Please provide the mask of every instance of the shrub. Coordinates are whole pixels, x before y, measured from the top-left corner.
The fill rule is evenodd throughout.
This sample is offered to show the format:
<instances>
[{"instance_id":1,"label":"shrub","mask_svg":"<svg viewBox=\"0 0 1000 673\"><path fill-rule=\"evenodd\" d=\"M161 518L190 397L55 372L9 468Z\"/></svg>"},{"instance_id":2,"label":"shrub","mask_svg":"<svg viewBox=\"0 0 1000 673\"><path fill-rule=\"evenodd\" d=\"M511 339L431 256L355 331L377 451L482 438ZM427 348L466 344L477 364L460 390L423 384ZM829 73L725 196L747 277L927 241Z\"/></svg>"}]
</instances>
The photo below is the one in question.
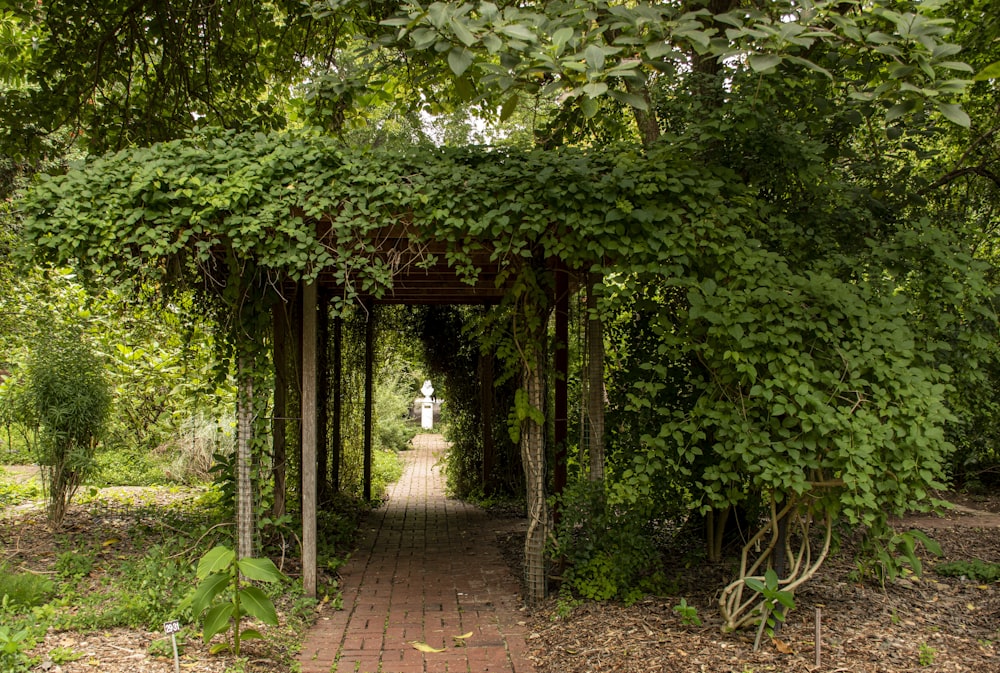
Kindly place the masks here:
<instances>
[{"instance_id":1,"label":"shrub","mask_svg":"<svg viewBox=\"0 0 1000 673\"><path fill-rule=\"evenodd\" d=\"M630 602L640 597L643 592L656 590L658 557L651 537L642 529L641 518L630 512L610 507L606 501L603 483L584 481L568 485L559 500L561 515L554 544L549 553L566 566L563 576L565 583L578 595L595 600L621 599Z\"/></svg>"},{"instance_id":2,"label":"shrub","mask_svg":"<svg viewBox=\"0 0 1000 673\"><path fill-rule=\"evenodd\" d=\"M93 468L95 452L109 412L111 398L109 386L104 377L101 360L84 340L80 330L71 326L52 326L44 330L27 367L27 392L40 434L37 460L42 469L43 483L47 491L49 523L54 529L60 526L69 503L79 486Z\"/></svg>"}]
</instances>

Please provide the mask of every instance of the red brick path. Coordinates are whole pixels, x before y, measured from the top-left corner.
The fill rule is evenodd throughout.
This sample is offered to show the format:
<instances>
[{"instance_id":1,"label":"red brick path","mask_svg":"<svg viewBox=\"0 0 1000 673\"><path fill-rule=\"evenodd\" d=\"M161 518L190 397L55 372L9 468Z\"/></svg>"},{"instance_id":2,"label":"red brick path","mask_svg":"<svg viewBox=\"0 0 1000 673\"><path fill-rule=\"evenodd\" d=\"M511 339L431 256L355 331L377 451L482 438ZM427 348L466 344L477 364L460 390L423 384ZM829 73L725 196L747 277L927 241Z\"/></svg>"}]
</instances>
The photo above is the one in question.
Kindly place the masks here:
<instances>
[{"instance_id":1,"label":"red brick path","mask_svg":"<svg viewBox=\"0 0 1000 673\"><path fill-rule=\"evenodd\" d=\"M405 453L405 472L390 490L387 503L367 517L362 525L360 546L342 570L343 611L324 611L305 639L300 657L303 673L533 673L526 655L525 630L520 612L519 581L511 575L496 546L495 526L479 508L444 497L444 479L437 461L448 445L439 435L418 435L414 450ZM446 651L426 654L412 647L415 641ZM471 632L471 636L463 640L454 638Z\"/></svg>"}]
</instances>

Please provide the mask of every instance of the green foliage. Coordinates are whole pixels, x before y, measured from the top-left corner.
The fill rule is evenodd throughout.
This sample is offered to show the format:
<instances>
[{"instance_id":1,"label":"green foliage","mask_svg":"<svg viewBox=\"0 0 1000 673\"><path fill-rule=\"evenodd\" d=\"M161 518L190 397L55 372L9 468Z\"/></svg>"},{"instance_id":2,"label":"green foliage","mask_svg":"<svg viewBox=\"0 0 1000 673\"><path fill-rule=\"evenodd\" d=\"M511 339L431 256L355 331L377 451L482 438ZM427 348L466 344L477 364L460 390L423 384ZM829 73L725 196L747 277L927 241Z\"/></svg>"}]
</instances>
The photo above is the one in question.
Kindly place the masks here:
<instances>
[{"instance_id":1,"label":"green foliage","mask_svg":"<svg viewBox=\"0 0 1000 673\"><path fill-rule=\"evenodd\" d=\"M925 642L920 644L919 650L918 661L919 665L924 667L933 665L937 651L934 647L930 646Z\"/></svg>"},{"instance_id":2,"label":"green foliage","mask_svg":"<svg viewBox=\"0 0 1000 673\"><path fill-rule=\"evenodd\" d=\"M51 580L44 576L29 572L15 572L4 566L0 566L0 596L3 600L4 611L24 612L49 601L55 595L55 585Z\"/></svg>"},{"instance_id":3,"label":"green foliage","mask_svg":"<svg viewBox=\"0 0 1000 673\"><path fill-rule=\"evenodd\" d=\"M110 394L100 359L75 326L54 324L48 333L36 345L26 372L27 390L34 421L41 430L37 461L41 468L49 502L49 521L54 528L60 526L67 507L76 490L92 469L94 453L102 435L110 403Z\"/></svg>"},{"instance_id":4,"label":"green foliage","mask_svg":"<svg viewBox=\"0 0 1000 673\"><path fill-rule=\"evenodd\" d=\"M700 626L702 623L697 614L697 607L687 604L686 598L682 597L679 604L673 607L673 611L680 617L682 624L689 626Z\"/></svg>"},{"instance_id":5,"label":"green foliage","mask_svg":"<svg viewBox=\"0 0 1000 673\"><path fill-rule=\"evenodd\" d=\"M268 625L277 626L278 622L273 603L261 589L249 582L253 581L271 583L282 582L283 576L269 559L263 558L237 559L234 550L218 545L204 554L198 564L196 574L200 583L188 597L194 617L203 619L203 637L206 644L218 633L227 633L232 629L231 650L239 657L241 640L264 637L256 629L242 627L243 618L249 615ZM214 652L230 648L230 643L212 646Z\"/></svg>"},{"instance_id":6,"label":"green foliage","mask_svg":"<svg viewBox=\"0 0 1000 673\"><path fill-rule=\"evenodd\" d=\"M994 582L1000 580L1000 563L986 562L976 559L969 561L956 561L938 564L934 566L934 572L941 576L952 577L964 577L971 581Z\"/></svg>"},{"instance_id":7,"label":"green foliage","mask_svg":"<svg viewBox=\"0 0 1000 673\"><path fill-rule=\"evenodd\" d=\"M555 561L566 565L562 573L564 585L582 597L594 600L619 599L629 603L639 599L643 592L655 592L660 579L656 573L659 557L641 518L631 512L610 506L605 496L603 482L578 481L568 485L558 500L558 506L561 513L554 542L548 553Z\"/></svg>"},{"instance_id":8,"label":"green foliage","mask_svg":"<svg viewBox=\"0 0 1000 673\"><path fill-rule=\"evenodd\" d=\"M40 496L40 490L37 484L33 481L22 483L7 478L2 470L0 470L0 508L18 505L22 503L36 499Z\"/></svg>"},{"instance_id":9,"label":"green foliage","mask_svg":"<svg viewBox=\"0 0 1000 673\"><path fill-rule=\"evenodd\" d=\"M921 544L930 553L939 557L944 554L938 543L920 530L914 529L905 532L883 531L876 529L868 532L864 540L857 564L860 576L870 575L880 583L890 582L907 572L921 577L923 570L923 564L917 552L917 544Z\"/></svg>"},{"instance_id":10,"label":"green foliage","mask_svg":"<svg viewBox=\"0 0 1000 673\"><path fill-rule=\"evenodd\" d=\"M969 119L956 104L947 102L964 89L963 73L972 73L971 67L954 59L961 47L948 42L951 21L938 15L938 5L907 5L905 10L893 2L849 3L852 9L821 3L772 2L757 8L722 2L710 6L644 2L626 6L605 1L568 0L525 6L472 5L458 2L406 3L397 15L381 23L395 32L395 41L428 69L425 77L451 82L459 98L489 98L504 118L509 117L522 99L562 94L565 115L590 119L607 110L601 101L647 113L651 107L643 86L659 78L670 82L687 70L724 72L728 80L750 79L783 81L815 80L825 87L817 87L817 107L828 104L823 96L846 88L855 107L878 100L885 106L885 119L890 122L930 107L958 125L969 126Z\"/></svg>"},{"instance_id":11,"label":"green foliage","mask_svg":"<svg viewBox=\"0 0 1000 673\"><path fill-rule=\"evenodd\" d=\"M94 564L94 559L92 554L70 550L61 553L56 557L55 568L56 574L63 579L79 579L89 575L93 568Z\"/></svg>"},{"instance_id":12,"label":"green foliage","mask_svg":"<svg viewBox=\"0 0 1000 673\"><path fill-rule=\"evenodd\" d=\"M117 595L115 602L107 608L101 619L109 626L123 626L157 631L163 623L178 616L178 606L182 601L184 589L191 581L190 569L178 560L176 551L170 546L157 544L148 549L146 553L122 563L114 590Z\"/></svg>"},{"instance_id":13,"label":"green foliage","mask_svg":"<svg viewBox=\"0 0 1000 673\"><path fill-rule=\"evenodd\" d=\"M759 648L761 633L765 631L773 638L777 625L785 620L786 610L794 609L795 603L793 593L782 589L776 572L769 568L766 572L763 580L755 577L748 577L743 580L747 587L759 593L762 599L760 609L761 621L754 647L755 651Z\"/></svg>"},{"instance_id":14,"label":"green foliage","mask_svg":"<svg viewBox=\"0 0 1000 673\"><path fill-rule=\"evenodd\" d=\"M34 664L27 653L33 646L34 642L28 629L24 628L15 630L6 625L0 625L0 666L5 672L14 673L27 673Z\"/></svg>"},{"instance_id":15,"label":"green foliage","mask_svg":"<svg viewBox=\"0 0 1000 673\"><path fill-rule=\"evenodd\" d=\"M372 454L372 489L373 499L383 497L388 487L402 476L403 468L400 456L395 451L375 450Z\"/></svg>"}]
</instances>

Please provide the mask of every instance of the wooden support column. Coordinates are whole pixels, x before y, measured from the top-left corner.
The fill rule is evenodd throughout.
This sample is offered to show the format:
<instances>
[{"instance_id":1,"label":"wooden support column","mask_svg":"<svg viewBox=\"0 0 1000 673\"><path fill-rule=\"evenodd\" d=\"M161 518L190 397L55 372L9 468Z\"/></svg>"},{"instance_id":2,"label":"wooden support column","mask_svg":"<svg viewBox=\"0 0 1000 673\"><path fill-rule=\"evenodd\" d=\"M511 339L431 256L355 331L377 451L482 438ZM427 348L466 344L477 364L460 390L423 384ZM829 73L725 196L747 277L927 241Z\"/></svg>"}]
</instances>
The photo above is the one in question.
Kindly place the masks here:
<instances>
[{"instance_id":1,"label":"wooden support column","mask_svg":"<svg viewBox=\"0 0 1000 673\"><path fill-rule=\"evenodd\" d=\"M287 397L289 381L287 342L288 338L287 313L284 301L277 301L272 308L272 361L274 372L272 437L272 477L274 481L274 500L272 508L272 518L276 520L285 514L287 446L286 437Z\"/></svg>"},{"instance_id":2,"label":"wooden support column","mask_svg":"<svg viewBox=\"0 0 1000 673\"><path fill-rule=\"evenodd\" d=\"M555 370L554 391L554 417L553 421L554 441L553 489L556 495L562 494L567 482L568 395L567 390L569 360L568 353L569 293L568 272L560 262L555 272L555 328L554 359Z\"/></svg>"},{"instance_id":3,"label":"wooden support column","mask_svg":"<svg viewBox=\"0 0 1000 673\"><path fill-rule=\"evenodd\" d=\"M527 603L535 604L544 599L546 592L545 546L550 529L545 487L546 475L544 440L544 425L530 416L522 422L520 444L526 479L526 500L528 519L528 527L526 532L524 566ZM529 404L536 409L544 409L544 380L541 372L543 361L539 356L534 362L524 363L523 382Z\"/></svg>"},{"instance_id":4,"label":"wooden support column","mask_svg":"<svg viewBox=\"0 0 1000 673\"><path fill-rule=\"evenodd\" d=\"M494 409L494 356L491 352L480 353L479 368L482 437L483 453L483 471L482 476L484 493L489 497L497 491L496 476L496 447L493 435Z\"/></svg>"},{"instance_id":5,"label":"wooden support column","mask_svg":"<svg viewBox=\"0 0 1000 673\"><path fill-rule=\"evenodd\" d=\"M330 462L328 432L330 389L329 356L329 296L325 293L320 293L318 299L317 326L317 373L318 381L317 404L317 495L318 503L329 502L329 466Z\"/></svg>"},{"instance_id":6,"label":"wooden support column","mask_svg":"<svg viewBox=\"0 0 1000 673\"><path fill-rule=\"evenodd\" d=\"M253 429L253 409L254 405L253 366L250 355L241 354L238 359L237 424L237 450L236 473L237 488L236 499L237 537L237 557L242 559L254 556L254 520L251 473Z\"/></svg>"},{"instance_id":7,"label":"wooden support column","mask_svg":"<svg viewBox=\"0 0 1000 673\"><path fill-rule=\"evenodd\" d=\"M306 596L315 597L317 592L317 531L316 524L317 502L317 481L316 458L318 429L317 414L317 394L318 390L317 367L317 287L314 281L303 288L302 333L302 392L301 401L302 423L302 459L301 463L302 483L302 559L303 589Z\"/></svg>"},{"instance_id":8,"label":"wooden support column","mask_svg":"<svg viewBox=\"0 0 1000 673\"><path fill-rule=\"evenodd\" d=\"M589 476L591 481L603 481L605 477L604 461L605 403L604 376L604 348L603 325L599 312L595 286L603 280L599 274L589 273L587 280L587 307L586 338L588 353L586 379L587 397L586 401L588 429Z\"/></svg>"},{"instance_id":9,"label":"wooden support column","mask_svg":"<svg viewBox=\"0 0 1000 673\"><path fill-rule=\"evenodd\" d=\"M370 305L365 330L365 380L363 458L363 497L365 501L371 501L373 419L374 405L374 339L376 314L374 306Z\"/></svg>"},{"instance_id":10,"label":"wooden support column","mask_svg":"<svg viewBox=\"0 0 1000 673\"><path fill-rule=\"evenodd\" d=\"M331 448L332 452L331 461L331 486L333 493L339 493L340 487L340 467L342 451L342 406L343 384L342 357L343 319L338 315L334 320L333 335L333 373L332 388L333 400Z\"/></svg>"}]
</instances>

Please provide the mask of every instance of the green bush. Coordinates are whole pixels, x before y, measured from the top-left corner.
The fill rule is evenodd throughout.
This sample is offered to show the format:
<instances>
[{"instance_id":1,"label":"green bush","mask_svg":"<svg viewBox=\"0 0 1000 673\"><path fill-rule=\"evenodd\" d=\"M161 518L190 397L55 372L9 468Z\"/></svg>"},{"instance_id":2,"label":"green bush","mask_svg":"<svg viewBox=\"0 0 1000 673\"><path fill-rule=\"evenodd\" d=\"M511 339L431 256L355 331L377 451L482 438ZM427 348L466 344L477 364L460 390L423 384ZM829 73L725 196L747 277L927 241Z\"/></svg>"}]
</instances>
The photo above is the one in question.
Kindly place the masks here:
<instances>
[{"instance_id":1,"label":"green bush","mask_svg":"<svg viewBox=\"0 0 1000 673\"><path fill-rule=\"evenodd\" d=\"M556 539L549 551L554 560L565 565L563 576L564 583L575 593L585 598L596 600L620 599L631 603L644 593L657 591L660 582L657 570L659 558L652 537L641 527L641 518L630 512L610 507L606 501L603 483L582 481L569 484L557 501L561 515L556 532Z\"/></svg>"},{"instance_id":2,"label":"green bush","mask_svg":"<svg viewBox=\"0 0 1000 673\"><path fill-rule=\"evenodd\" d=\"M385 496L388 486L396 481L402 476L403 470L402 464L399 456L395 451L375 450L372 456L372 498L378 500Z\"/></svg>"},{"instance_id":3,"label":"green bush","mask_svg":"<svg viewBox=\"0 0 1000 673\"><path fill-rule=\"evenodd\" d=\"M54 529L60 526L69 503L79 486L93 469L95 452L110 410L111 394L99 356L85 341L79 329L71 326L50 325L43 330L27 367L27 393L40 434L38 462L42 469L43 481L47 490L49 522Z\"/></svg>"}]
</instances>

